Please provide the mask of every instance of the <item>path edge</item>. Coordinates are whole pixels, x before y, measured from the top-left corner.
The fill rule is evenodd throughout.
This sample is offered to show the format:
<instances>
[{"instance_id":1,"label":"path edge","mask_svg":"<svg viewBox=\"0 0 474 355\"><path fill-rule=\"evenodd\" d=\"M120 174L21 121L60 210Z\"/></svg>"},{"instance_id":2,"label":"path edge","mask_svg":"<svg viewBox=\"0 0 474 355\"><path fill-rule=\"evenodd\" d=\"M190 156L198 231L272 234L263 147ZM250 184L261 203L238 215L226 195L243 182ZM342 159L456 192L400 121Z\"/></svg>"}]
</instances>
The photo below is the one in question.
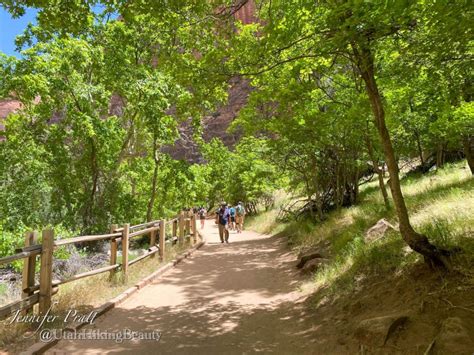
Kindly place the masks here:
<instances>
[{"instance_id":1,"label":"path edge","mask_svg":"<svg viewBox=\"0 0 474 355\"><path fill-rule=\"evenodd\" d=\"M151 274L139 281L134 285L104 304L92 310L93 312L97 312L97 318L102 316L122 303L136 292L149 284L160 276L164 275L168 271L173 268L182 261L192 255L196 251L206 244L206 240L200 232L198 232L201 241L189 249L184 253L179 255L174 259L159 268ZM54 339L49 342L43 342L39 341L20 353L22 355L31 355L42 354L57 344L62 339ZM88 323L81 323L63 329L62 332L75 332L86 325Z\"/></svg>"}]
</instances>

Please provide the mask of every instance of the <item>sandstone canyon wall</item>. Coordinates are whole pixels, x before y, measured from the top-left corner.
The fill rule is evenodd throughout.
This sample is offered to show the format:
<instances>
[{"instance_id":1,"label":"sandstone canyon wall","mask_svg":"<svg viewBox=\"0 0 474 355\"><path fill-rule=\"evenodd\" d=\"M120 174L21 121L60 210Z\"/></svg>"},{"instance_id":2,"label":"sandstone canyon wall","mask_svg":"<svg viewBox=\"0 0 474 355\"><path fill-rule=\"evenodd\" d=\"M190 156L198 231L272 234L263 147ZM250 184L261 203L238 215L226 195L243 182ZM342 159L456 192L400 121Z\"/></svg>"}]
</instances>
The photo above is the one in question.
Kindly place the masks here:
<instances>
[{"instance_id":1,"label":"sandstone canyon wall","mask_svg":"<svg viewBox=\"0 0 474 355\"><path fill-rule=\"evenodd\" d=\"M232 148L237 142L239 138L239 134L226 132L228 128L239 112L242 107L246 104L248 96L252 89L247 79L236 77L230 80L230 88L228 94L228 101L211 115L202 119L203 137L205 141L209 141L215 137L220 138L226 146ZM190 122L185 122L179 126L180 137L173 146L166 147L164 151L168 153L175 159L183 159L189 162L202 162L202 157L196 144L193 139L193 131ZM256 10L254 0L249 0L234 13L235 19L245 24L249 24L256 21Z\"/></svg>"},{"instance_id":2,"label":"sandstone canyon wall","mask_svg":"<svg viewBox=\"0 0 474 355\"><path fill-rule=\"evenodd\" d=\"M236 77L230 80L230 86L227 103L216 110L213 114L202 119L203 137L205 141L209 141L215 137L220 138L226 146L233 147L239 139L238 133L232 133L226 132L229 126L235 118L239 111L245 104L249 95L251 88L247 80L239 77ZM165 152L170 154L174 159L181 159L191 162L201 162L202 158L198 148L193 139L193 129L190 122L184 122L179 126L180 137L174 145L163 148ZM11 99L0 99L0 141L6 139L2 133L4 130L4 121L8 114L20 108L21 104L17 100ZM255 21L255 6L254 1L250 0L238 9L234 15L236 19L246 24L251 23ZM110 113L120 115L122 111L122 100L115 95L111 98Z\"/></svg>"}]
</instances>

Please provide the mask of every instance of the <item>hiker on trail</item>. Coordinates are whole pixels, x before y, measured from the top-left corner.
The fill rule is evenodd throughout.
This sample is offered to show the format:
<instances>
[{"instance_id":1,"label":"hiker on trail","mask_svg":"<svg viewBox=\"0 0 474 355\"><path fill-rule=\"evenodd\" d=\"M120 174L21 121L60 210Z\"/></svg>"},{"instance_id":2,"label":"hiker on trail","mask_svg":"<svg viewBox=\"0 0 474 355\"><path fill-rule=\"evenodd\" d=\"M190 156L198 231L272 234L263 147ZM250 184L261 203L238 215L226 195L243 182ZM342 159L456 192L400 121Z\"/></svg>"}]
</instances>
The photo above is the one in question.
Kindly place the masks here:
<instances>
[{"instance_id":1,"label":"hiker on trail","mask_svg":"<svg viewBox=\"0 0 474 355\"><path fill-rule=\"evenodd\" d=\"M226 203L224 201L221 206L217 212L217 217L219 233L221 243L225 243L224 242L228 243L229 235L229 229L230 213Z\"/></svg>"},{"instance_id":2,"label":"hiker on trail","mask_svg":"<svg viewBox=\"0 0 474 355\"><path fill-rule=\"evenodd\" d=\"M230 214L230 224L229 226L230 230L235 230L236 227L235 222L236 210L234 206L231 206L229 210Z\"/></svg>"},{"instance_id":3,"label":"hiker on trail","mask_svg":"<svg viewBox=\"0 0 474 355\"><path fill-rule=\"evenodd\" d=\"M236 213L236 217L235 217L237 233L241 233L243 229L244 220L245 214L245 210L243 205L242 202L239 202L235 209Z\"/></svg>"},{"instance_id":4,"label":"hiker on trail","mask_svg":"<svg viewBox=\"0 0 474 355\"><path fill-rule=\"evenodd\" d=\"M205 228L204 227L206 216L206 210L202 206L198 209L197 213L198 213L201 224L201 229Z\"/></svg>"}]
</instances>

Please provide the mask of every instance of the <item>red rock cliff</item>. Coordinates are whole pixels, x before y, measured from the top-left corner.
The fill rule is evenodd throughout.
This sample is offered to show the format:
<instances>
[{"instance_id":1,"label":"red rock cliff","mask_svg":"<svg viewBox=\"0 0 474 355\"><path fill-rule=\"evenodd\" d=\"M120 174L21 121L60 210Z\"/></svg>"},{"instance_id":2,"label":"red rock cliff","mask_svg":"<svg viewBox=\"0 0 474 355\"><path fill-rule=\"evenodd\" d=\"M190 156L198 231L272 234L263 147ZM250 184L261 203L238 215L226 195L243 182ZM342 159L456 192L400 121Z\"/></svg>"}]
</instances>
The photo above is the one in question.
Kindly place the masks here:
<instances>
[{"instance_id":1,"label":"red rock cliff","mask_svg":"<svg viewBox=\"0 0 474 355\"><path fill-rule=\"evenodd\" d=\"M205 141L209 141L215 137L220 138L227 147L233 147L237 142L239 138L238 134L226 132L229 126L235 118L242 107L246 104L251 88L247 80L240 78L233 78L230 82L231 86L228 93L228 100L226 104L222 106L212 115L202 119L203 133L203 137ZM174 146L166 147L164 150L176 159L183 159L192 162L200 162L202 158L197 147L192 138L193 133L192 128L189 122L186 122L179 127L181 138L175 142ZM235 18L245 24L256 22L256 10L254 0L249 0L233 14Z\"/></svg>"},{"instance_id":2,"label":"red rock cliff","mask_svg":"<svg viewBox=\"0 0 474 355\"><path fill-rule=\"evenodd\" d=\"M202 119L203 132L204 140L209 141L215 137L220 138L226 146L231 147L235 145L239 138L238 134L228 133L227 129L245 103L251 90L250 86L246 80L241 78L234 78L230 81L231 87L228 93L228 102L211 115ZM173 146L166 147L164 151L170 154L174 159L182 159L192 162L200 162L202 159L197 146L192 137L194 133L189 122L184 122L179 129L181 138L177 140ZM242 6L234 13L234 18L246 24L256 21L255 14L255 5L253 0L249 0ZM22 106L18 101L9 99L0 100L0 141L5 139L1 132L4 131L3 119L10 113L18 109ZM120 115L122 112L123 103L118 95L112 95L110 107L110 114Z\"/></svg>"}]
</instances>

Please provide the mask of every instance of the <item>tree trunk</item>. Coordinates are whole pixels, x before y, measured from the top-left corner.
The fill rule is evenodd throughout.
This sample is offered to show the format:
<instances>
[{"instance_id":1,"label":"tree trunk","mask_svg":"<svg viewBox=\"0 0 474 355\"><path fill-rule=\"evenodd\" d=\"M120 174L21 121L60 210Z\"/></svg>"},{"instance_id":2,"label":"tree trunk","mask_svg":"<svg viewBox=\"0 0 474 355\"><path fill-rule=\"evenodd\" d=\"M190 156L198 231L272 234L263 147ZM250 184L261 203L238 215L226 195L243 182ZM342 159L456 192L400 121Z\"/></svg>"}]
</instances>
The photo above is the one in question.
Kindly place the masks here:
<instances>
[{"instance_id":1,"label":"tree trunk","mask_svg":"<svg viewBox=\"0 0 474 355\"><path fill-rule=\"evenodd\" d=\"M96 198L96 194L99 174L97 160L97 153L95 143L91 137L90 141L91 145L91 156L90 154L91 164L92 186L90 191L90 195L88 203L85 207L84 211L83 220L83 225L81 229L82 232L89 232L94 223L93 222L94 206Z\"/></svg>"},{"instance_id":2,"label":"tree trunk","mask_svg":"<svg viewBox=\"0 0 474 355\"><path fill-rule=\"evenodd\" d=\"M415 132L415 136L417 145L418 153L420 160L421 165L423 166L425 164L423 156L423 150L421 145L420 136L416 130Z\"/></svg>"},{"instance_id":3,"label":"tree trunk","mask_svg":"<svg viewBox=\"0 0 474 355\"><path fill-rule=\"evenodd\" d=\"M437 170L443 167L444 163L444 153L443 144L439 143L441 144L438 144L436 158L436 168Z\"/></svg>"},{"instance_id":4,"label":"tree trunk","mask_svg":"<svg viewBox=\"0 0 474 355\"><path fill-rule=\"evenodd\" d=\"M353 182L353 204L357 204L358 203L359 195L359 183L360 174L359 167L357 167Z\"/></svg>"},{"instance_id":5,"label":"tree trunk","mask_svg":"<svg viewBox=\"0 0 474 355\"><path fill-rule=\"evenodd\" d=\"M153 146L154 168L150 198L147 207L147 213L146 218L147 222L153 221L152 220L153 206L154 206L156 195L156 190L158 174L159 162L157 147L157 141L156 137L154 137Z\"/></svg>"},{"instance_id":6,"label":"tree trunk","mask_svg":"<svg viewBox=\"0 0 474 355\"><path fill-rule=\"evenodd\" d=\"M467 162L471 172L474 176L474 140L473 136L469 135L467 135L463 137L463 141L464 153L466 157Z\"/></svg>"},{"instance_id":7,"label":"tree trunk","mask_svg":"<svg viewBox=\"0 0 474 355\"><path fill-rule=\"evenodd\" d=\"M429 242L426 236L420 234L415 231L410 223L409 217L407 209L400 185L398 165L396 159L391 140L385 121L385 114L381 96L375 77L373 57L369 47L363 45L359 46L352 44L354 57L360 71L360 74L365 83L367 92L381 141L385 157L390 178L390 187L394 204L398 215L400 232L405 242L415 251L421 254L425 257L425 261L429 262L432 266L441 266L451 271L451 264L448 258L449 252L438 248Z\"/></svg>"},{"instance_id":8,"label":"tree trunk","mask_svg":"<svg viewBox=\"0 0 474 355\"><path fill-rule=\"evenodd\" d=\"M323 221L324 216L323 213L323 196L321 191L320 193L320 186L318 174L316 171L313 178L314 183L314 187L315 193L314 192L315 200L315 204L317 216L319 220L319 221ZM316 165L314 162L315 161L314 156L312 156L313 164L313 166Z\"/></svg>"},{"instance_id":9,"label":"tree trunk","mask_svg":"<svg viewBox=\"0 0 474 355\"><path fill-rule=\"evenodd\" d=\"M155 160L154 172L153 173L152 186L150 198L147 207L147 214L146 219L148 223L152 220L152 216L153 208L156 196L156 191L158 172L158 164Z\"/></svg>"},{"instance_id":10,"label":"tree trunk","mask_svg":"<svg viewBox=\"0 0 474 355\"><path fill-rule=\"evenodd\" d=\"M413 132L416 142L421 166L424 166L424 163L423 152L421 144L420 135L417 129L414 129ZM413 113L414 111L413 104L413 100L411 97L409 101L410 112Z\"/></svg>"},{"instance_id":11,"label":"tree trunk","mask_svg":"<svg viewBox=\"0 0 474 355\"><path fill-rule=\"evenodd\" d=\"M336 177L335 186L335 204L337 209L340 209L342 205L343 195L342 191L343 191L341 187L339 162L336 159L335 168L335 179Z\"/></svg>"},{"instance_id":12,"label":"tree trunk","mask_svg":"<svg viewBox=\"0 0 474 355\"><path fill-rule=\"evenodd\" d=\"M390 209L390 204L386 187L384 182L383 171L383 170L379 168L379 163L375 156L371 139L370 138L366 132L365 136L366 144L369 156L371 160L375 170L378 177L379 188L383 198L386 209ZM368 126L367 129L369 128Z\"/></svg>"},{"instance_id":13,"label":"tree trunk","mask_svg":"<svg viewBox=\"0 0 474 355\"><path fill-rule=\"evenodd\" d=\"M123 142L122 141L121 149L114 164L114 168L106 175L104 177L103 186L110 186L119 175L121 165L127 157L128 153L128 149L134 132L133 125L133 121L130 121L131 125ZM108 194L104 192L104 193L98 195L96 205L98 209L105 205L106 198L108 197Z\"/></svg>"}]
</instances>

